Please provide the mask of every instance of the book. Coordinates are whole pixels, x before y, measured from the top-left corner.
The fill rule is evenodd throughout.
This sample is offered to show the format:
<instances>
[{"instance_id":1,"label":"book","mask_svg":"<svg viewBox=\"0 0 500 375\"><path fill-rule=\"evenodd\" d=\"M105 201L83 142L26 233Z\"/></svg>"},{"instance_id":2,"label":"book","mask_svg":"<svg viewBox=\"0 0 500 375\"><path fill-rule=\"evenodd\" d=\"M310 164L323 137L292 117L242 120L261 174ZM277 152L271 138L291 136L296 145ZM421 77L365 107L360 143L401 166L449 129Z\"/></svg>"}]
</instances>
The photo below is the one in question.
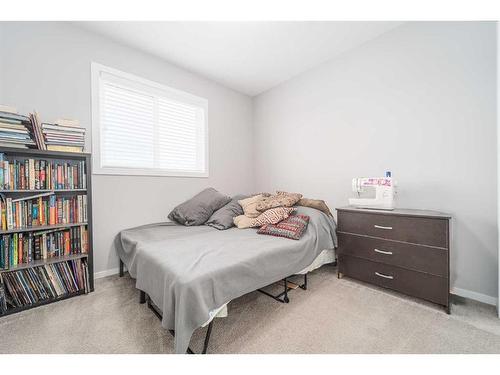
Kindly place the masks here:
<instances>
[{"instance_id":1,"label":"book","mask_svg":"<svg viewBox=\"0 0 500 375\"><path fill-rule=\"evenodd\" d=\"M11 111L7 108L3 108L4 110L0 112L0 146L4 147L25 148L34 147L35 144L31 137L29 126L29 118L25 116L17 114L17 111Z\"/></svg>"},{"instance_id":2,"label":"book","mask_svg":"<svg viewBox=\"0 0 500 375\"><path fill-rule=\"evenodd\" d=\"M5 105L0 104L0 112L3 112L13 114L18 114L18 112L16 108L11 106Z\"/></svg>"},{"instance_id":3,"label":"book","mask_svg":"<svg viewBox=\"0 0 500 375\"><path fill-rule=\"evenodd\" d=\"M31 132L34 139L36 143L37 148L41 150L46 150L46 148L42 134L41 125L38 113L35 111L29 115L30 122L31 126Z\"/></svg>"},{"instance_id":4,"label":"book","mask_svg":"<svg viewBox=\"0 0 500 375\"><path fill-rule=\"evenodd\" d=\"M57 119L54 123L57 125L69 127L78 127L79 125L79 121L74 119L70 119L60 118L61 119Z\"/></svg>"},{"instance_id":5,"label":"book","mask_svg":"<svg viewBox=\"0 0 500 375\"><path fill-rule=\"evenodd\" d=\"M47 145L47 150L53 151L70 152L83 152L83 147L77 146L73 146L55 145Z\"/></svg>"},{"instance_id":6,"label":"book","mask_svg":"<svg viewBox=\"0 0 500 375\"><path fill-rule=\"evenodd\" d=\"M48 149L54 151L77 152L83 152L85 144L85 128L79 127L79 124L77 120L59 119L54 124L46 123L41 124L45 144Z\"/></svg>"},{"instance_id":7,"label":"book","mask_svg":"<svg viewBox=\"0 0 500 375\"><path fill-rule=\"evenodd\" d=\"M54 194L54 191L49 191L51 192L42 193L30 196L26 196L18 198L12 200L13 203L22 201L29 200L42 197L50 196Z\"/></svg>"},{"instance_id":8,"label":"book","mask_svg":"<svg viewBox=\"0 0 500 375\"><path fill-rule=\"evenodd\" d=\"M16 113L13 113L4 111L0 111L0 121L4 121L16 123L21 123L25 122L29 124L30 120L28 116L20 115Z\"/></svg>"},{"instance_id":9,"label":"book","mask_svg":"<svg viewBox=\"0 0 500 375\"><path fill-rule=\"evenodd\" d=\"M5 142L0 141L0 147L6 147L22 149L26 149L30 148L28 146L24 144L20 144Z\"/></svg>"},{"instance_id":10,"label":"book","mask_svg":"<svg viewBox=\"0 0 500 375\"><path fill-rule=\"evenodd\" d=\"M46 123L42 123L42 129L43 129L48 132L59 133L85 133L86 129L84 128L72 126L59 125L55 124Z\"/></svg>"}]
</instances>

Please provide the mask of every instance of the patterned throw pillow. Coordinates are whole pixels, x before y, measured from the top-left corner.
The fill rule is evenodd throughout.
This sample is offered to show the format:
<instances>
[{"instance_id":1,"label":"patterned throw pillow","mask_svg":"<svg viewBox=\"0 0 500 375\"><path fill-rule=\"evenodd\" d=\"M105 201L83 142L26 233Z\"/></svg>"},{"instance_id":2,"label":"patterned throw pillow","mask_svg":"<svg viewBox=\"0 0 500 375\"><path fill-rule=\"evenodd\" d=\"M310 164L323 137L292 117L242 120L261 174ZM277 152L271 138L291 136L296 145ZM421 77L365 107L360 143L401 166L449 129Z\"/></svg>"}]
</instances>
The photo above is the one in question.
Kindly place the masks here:
<instances>
[{"instance_id":1,"label":"patterned throw pillow","mask_svg":"<svg viewBox=\"0 0 500 375\"><path fill-rule=\"evenodd\" d=\"M302 194L296 193L292 193L277 191L277 194L272 196L266 197L259 201L256 206L256 210L262 212L266 211L266 210L278 207L291 207L297 203L302 197Z\"/></svg>"},{"instance_id":2,"label":"patterned throw pillow","mask_svg":"<svg viewBox=\"0 0 500 375\"><path fill-rule=\"evenodd\" d=\"M267 224L275 224L289 217L289 215L296 209L289 207L278 207L271 209L267 210L260 215L256 218L253 224L254 227L261 226Z\"/></svg>"},{"instance_id":3,"label":"patterned throw pillow","mask_svg":"<svg viewBox=\"0 0 500 375\"><path fill-rule=\"evenodd\" d=\"M309 216L300 214L290 216L286 219L276 224L268 224L264 225L258 230L257 234L262 234L275 236L287 238L297 240L299 240L307 228L309 221Z\"/></svg>"},{"instance_id":4,"label":"patterned throw pillow","mask_svg":"<svg viewBox=\"0 0 500 375\"><path fill-rule=\"evenodd\" d=\"M239 229L243 229L253 227L259 227L266 224L274 224L279 222L287 218L295 209L295 208L278 207L273 209L268 210L261 214L256 218L250 218L244 215L237 216L233 219L234 223Z\"/></svg>"}]
</instances>

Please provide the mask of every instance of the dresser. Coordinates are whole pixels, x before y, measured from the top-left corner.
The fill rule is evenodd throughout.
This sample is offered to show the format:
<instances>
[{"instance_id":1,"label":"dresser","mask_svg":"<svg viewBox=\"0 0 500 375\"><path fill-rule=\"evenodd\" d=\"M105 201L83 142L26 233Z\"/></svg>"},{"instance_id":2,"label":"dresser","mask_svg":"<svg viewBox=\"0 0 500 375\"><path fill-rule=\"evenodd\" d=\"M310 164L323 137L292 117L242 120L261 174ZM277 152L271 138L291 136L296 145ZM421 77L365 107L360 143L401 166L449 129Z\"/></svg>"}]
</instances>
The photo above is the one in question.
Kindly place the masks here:
<instances>
[{"instance_id":1,"label":"dresser","mask_svg":"<svg viewBox=\"0 0 500 375\"><path fill-rule=\"evenodd\" d=\"M337 208L338 258L338 272L339 279L345 275L356 279L400 292L444 306L447 313L450 314L449 287L449 260L450 244L449 237L450 215L433 211L402 209L396 209L392 211L373 210L345 207Z\"/></svg>"}]
</instances>

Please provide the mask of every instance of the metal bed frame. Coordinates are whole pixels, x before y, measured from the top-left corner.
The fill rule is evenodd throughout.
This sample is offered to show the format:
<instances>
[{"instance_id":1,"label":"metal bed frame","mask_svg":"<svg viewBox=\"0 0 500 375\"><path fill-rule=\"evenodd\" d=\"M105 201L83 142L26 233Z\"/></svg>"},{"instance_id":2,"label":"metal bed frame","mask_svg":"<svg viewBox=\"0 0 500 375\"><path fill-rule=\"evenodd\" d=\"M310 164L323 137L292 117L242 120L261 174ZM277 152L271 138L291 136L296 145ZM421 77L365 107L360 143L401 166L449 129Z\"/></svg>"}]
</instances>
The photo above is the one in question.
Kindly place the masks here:
<instances>
[{"instance_id":1,"label":"metal bed frame","mask_svg":"<svg viewBox=\"0 0 500 375\"><path fill-rule=\"evenodd\" d=\"M147 303L148 308L157 316L160 321L162 320L162 314L158 307L153 303L148 295L144 291L140 291L140 303L142 304ZM207 332L205 336L203 348L201 354L206 354L208 347L213 325L214 320L212 319L208 325ZM188 346L186 353L189 354L197 354ZM175 331L169 328L169 333L175 338Z\"/></svg>"},{"instance_id":2,"label":"metal bed frame","mask_svg":"<svg viewBox=\"0 0 500 375\"><path fill-rule=\"evenodd\" d=\"M284 290L280 294L274 295L262 289L258 289L258 291L271 298L281 303L289 303L288 291L297 289L289 285L297 286L303 290L307 290L307 273L303 274L304 279L302 284L297 284L288 280L289 278L297 275L292 275L283 279ZM162 319L162 314L158 307L152 302L149 296L143 291L139 289L139 303L143 304L147 303L148 308L158 317L161 322ZM209 342L213 327L214 317L208 325L207 332L205 336L203 348L201 354L206 354L208 349ZM124 277L124 263L120 258L119 263L119 277ZM188 348L186 354L196 354L189 346ZM175 338L175 331L170 329L169 332Z\"/></svg>"},{"instance_id":3,"label":"metal bed frame","mask_svg":"<svg viewBox=\"0 0 500 375\"><path fill-rule=\"evenodd\" d=\"M272 294L262 289L257 290L265 295L270 297L279 302L284 303L289 303L288 293L291 289L292 290L296 289L297 286L303 290L307 290L307 273L305 273L304 275L303 273L304 280L302 284L297 284L288 280L291 277L296 275L294 275L287 277L286 277L282 280L284 284L284 291L276 295L272 295ZM296 287L289 286L292 285Z\"/></svg>"}]
</instances>

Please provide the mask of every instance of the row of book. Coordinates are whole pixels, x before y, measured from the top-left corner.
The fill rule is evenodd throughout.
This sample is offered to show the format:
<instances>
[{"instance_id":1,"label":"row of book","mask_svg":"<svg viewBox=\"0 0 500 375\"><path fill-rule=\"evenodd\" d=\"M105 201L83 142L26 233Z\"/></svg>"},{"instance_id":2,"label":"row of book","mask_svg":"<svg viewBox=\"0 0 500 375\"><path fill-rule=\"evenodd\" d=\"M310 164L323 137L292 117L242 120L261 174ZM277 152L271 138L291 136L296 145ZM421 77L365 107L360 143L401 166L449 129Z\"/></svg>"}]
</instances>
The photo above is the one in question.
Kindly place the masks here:
<instances>
[{"instance_id":1,"label":"row of book","mask_svg":"<svg viewBox=\"0 0 500 375\"><path fill-rule=\"evenodd\" d=\"M75 227L48 231L7 234L0 236L0 269L10 269L22 264L28 264L40 260L45 260L68 255L79 254L87 254L89 246L88 228L84 225Z\"/></svg>"},{"instance_id":2,"label":"row of book","mask_svg":"<svg viewBox=\"0 0 500 375\"><path fill-rule=\"evenodd\" d=\"M30 120L28 117L17 114L16 110L12 108L4 106L0 106L0 146L18 148L25 148L34 147L35 143L32 139L31 131L32 129Z\"/></svg>"},{"instance_id":3,"label":"row of book","mask_svg":"<svg viewBox=\"0 0 500 375\"><path fill-rule=\"evenodd\" d=\"M88 292L90 288L89 285L89 278L88 267L86 259L78 259L74 260L66 261L11 272L7 272L0 274L0 314L5 312L12 308L29 306L37 303L60 298L83 291Z\"/></svg>"},{"instance_id":4,"label":"row of book","mask_svg":"<svg viewBox=\"0 0 500 375\"><path fill-rule=\"evenodd\" d=\"M59 119L51 123L42 123L37 112L30 113L29 116L20 115L15 107L0 105L0 147L27 148L37 148L43 150L74 152L83 152L85 144L85 128L81 127L78 120L66 119Z\"/></svg>"},{"instance_id":5,"label":"row of book","mask_svg":"<svg viewBox=\"0 0 500 375\"><path fill-rule=\"evenodd\" d=\"M33 137L38 148L42 150L62 151L71 152L83 152L85 141L85 128L80 127L78 120L64 119L57 120L53 123L41 123L39 116L36 112L29 115L32 126Z\"/></svg>"},{"instance_id":6,"label":"row of book","mask_svg":"<svg viewBox=\"0 0 500 375\"><path fill-rule=\"evenodd\" d=\"M3 230L11 230L29 228L40 226L81 223L87 222L87 195L76 195L68 197L58 197L52 192L35 196L13 199L9 197L0 199L0 228Z\"/></svg>"},{"instance_id":7,"label":"row of book","mask_svg":"<svg viewBox=\"0 0 500 375\"><path fill-rule=\"evenodd\" d=\"M11 190L41 190L76 189L85 189L87 184L86 180L87 176L85 161L65 161L55 162L52 160L28 159L22 160L8 160L4 153L0 153L0 189Z\"/></svg>"},{"instance_id":8,"label":"row of book","mask_svg":"<svg viewBox=\"0 0 500 375\"><path fill-rule=\"evenodd\" d=\"M77 120L61 119L53 123L42 123L41 127L45 143L48 150L56 151L79 152L83 152L85 144L85 128L80 127Z\"/></svg>"}]
</instances>

